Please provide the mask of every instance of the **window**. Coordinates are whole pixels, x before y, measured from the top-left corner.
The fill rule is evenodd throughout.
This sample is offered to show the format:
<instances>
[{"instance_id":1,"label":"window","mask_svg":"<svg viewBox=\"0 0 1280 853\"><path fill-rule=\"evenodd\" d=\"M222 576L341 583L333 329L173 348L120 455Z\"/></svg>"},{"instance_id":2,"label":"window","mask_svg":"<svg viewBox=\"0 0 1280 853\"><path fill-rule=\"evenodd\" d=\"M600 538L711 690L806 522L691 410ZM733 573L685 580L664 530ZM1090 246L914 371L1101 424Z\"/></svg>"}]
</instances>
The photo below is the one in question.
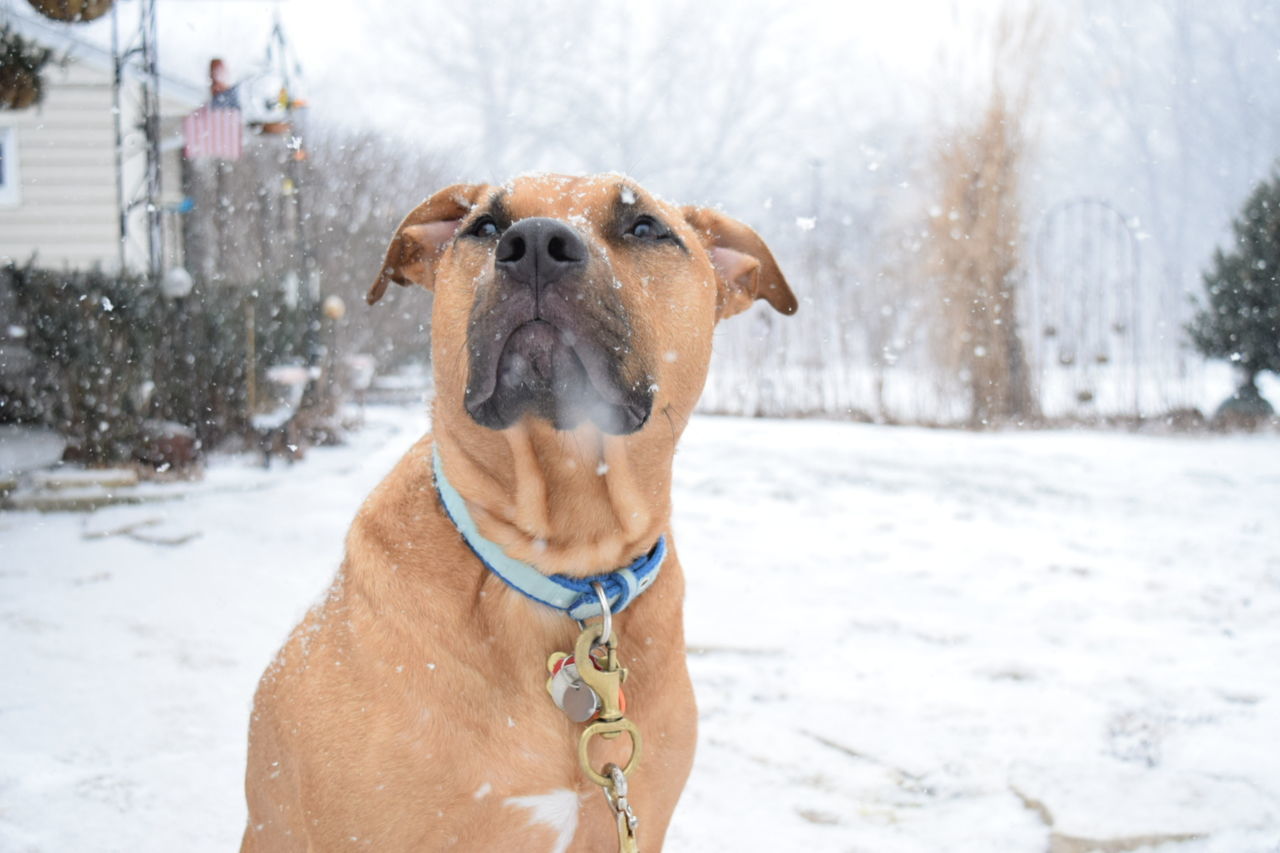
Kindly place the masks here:
<instances>
[{"instance_id":1,"label":"window","mask_svg":"<svg viewBox=\"0 0 1280 853\"><path fill-rule=\"evenodd\" d=\"M17 206L20 202L19 184L17 134L16 129L12 127L0 126L0 207L8 207Z\"/></svg>"}]
</instances>

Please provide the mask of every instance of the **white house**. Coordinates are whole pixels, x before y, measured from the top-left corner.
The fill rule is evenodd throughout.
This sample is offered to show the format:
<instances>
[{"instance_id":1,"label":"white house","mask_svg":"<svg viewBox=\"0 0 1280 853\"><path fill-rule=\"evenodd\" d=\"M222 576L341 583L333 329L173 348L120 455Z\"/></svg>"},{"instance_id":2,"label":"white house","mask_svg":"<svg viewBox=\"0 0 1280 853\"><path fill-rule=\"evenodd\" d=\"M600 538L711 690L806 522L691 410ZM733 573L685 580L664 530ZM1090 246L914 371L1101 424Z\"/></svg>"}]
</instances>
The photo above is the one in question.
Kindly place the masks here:
<instances>
[{"instance_id":1,"label":"white house","mask_svg":"<svg viewBox=\"0 0 1280 853\"><path fill-rule=\"evenodd\" d=\"M113 62L111 52L77 35L75 24L61 24L29 14L0 11L0 19L24 37L54 49L54 59L44 68L44 101L25 110L0 110L0 264L34 261L41 267L117 269L122 261L129 270L144 271L147 266L146 219L142 205L135 205L127 216L126 238L121 246L113 106ZM209 98L205 89L165 76L160 85L162 144L161 183L166 267L182 263L179 214L175 210L183 195L181 176L181 118ZM140 126L140 86L135 75L126 70L120 100L123 136L121 187L125 206L139 196L145 173L144 136Z\"/></svg>"}]
</instances>

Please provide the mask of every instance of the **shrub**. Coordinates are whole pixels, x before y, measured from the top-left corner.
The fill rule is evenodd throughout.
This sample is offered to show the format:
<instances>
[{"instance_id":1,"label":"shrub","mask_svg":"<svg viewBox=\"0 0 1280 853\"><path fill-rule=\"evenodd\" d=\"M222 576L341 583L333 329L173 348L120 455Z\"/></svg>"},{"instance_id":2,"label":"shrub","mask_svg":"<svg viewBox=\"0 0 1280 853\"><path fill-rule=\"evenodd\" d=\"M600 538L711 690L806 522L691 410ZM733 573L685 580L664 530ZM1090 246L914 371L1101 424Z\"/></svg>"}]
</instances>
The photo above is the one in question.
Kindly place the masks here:
<instances>
[{"instance_id":1,"label":"shrub","mask_svg":"<svg viewBox=\"0 0 1280 853\"><path fill-rule=\"evenodd\" d=\"M1194 344L1205 357L1226 359L1239 366L1244 380L1234 398L1241 400L1261 400L1254 384L1257 373L1264 371L1280 372L1280 170L1270 178L1257 186L1232 224L1236 244L1230 252L1216 250L1210 269L1203 275L1208 301L1197 313L1187 330Z\"/></svg>"},{"instance_id":2,"label":"shrub","mask_svg":"<svg viewBox=\"0 0 1280 853\"><path fill-rule=\"evenodd\" d=\"M91 464L115 464L130 459L141 442L144 421L152 417L177 422L192 428L205 447L247 430L247 339L251 325L255 336L254 377L260 382L269 365L303 360L303 339L307 321L303 308L288 309L280 301L260 297L258 288L203 285L183 300L167 300L144 277L93 272L68 272L9 266L0 275L10 337L18 337L30 355L28 367L0 383L0 421L20 419L43 423L64 435L74 456Z\"/></svg>"}]
</instances>

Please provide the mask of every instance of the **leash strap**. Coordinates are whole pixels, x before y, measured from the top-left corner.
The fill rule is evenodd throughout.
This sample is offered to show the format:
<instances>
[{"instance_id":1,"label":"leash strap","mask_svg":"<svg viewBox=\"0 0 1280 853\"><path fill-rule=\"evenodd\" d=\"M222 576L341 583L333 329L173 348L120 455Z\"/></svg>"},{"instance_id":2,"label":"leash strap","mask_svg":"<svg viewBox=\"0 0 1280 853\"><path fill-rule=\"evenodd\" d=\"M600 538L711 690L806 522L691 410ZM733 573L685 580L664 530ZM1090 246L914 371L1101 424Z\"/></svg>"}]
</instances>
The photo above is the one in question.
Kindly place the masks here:
<instances>
[{"instance_id":1,"label":"leash strap","mask_svg":"<svg viewBox=\"0 0 1280 853\"><path fill-rule=\"evenodd\" d=\"M480 534L463 499L445 476L438 447L433 442L433 468L435 484L445 511L469 547L486 568L511 587L532 600L561 611L580 622L604 613L592 584L600 583L612 613L621 612L641 593L648 589L658 577L667 549L665 536L660 536L652 550L623 568L590 577L578 578L558 574L546 575L529 563L512 558L498 545Z\"/></svg>"}]
</instances>

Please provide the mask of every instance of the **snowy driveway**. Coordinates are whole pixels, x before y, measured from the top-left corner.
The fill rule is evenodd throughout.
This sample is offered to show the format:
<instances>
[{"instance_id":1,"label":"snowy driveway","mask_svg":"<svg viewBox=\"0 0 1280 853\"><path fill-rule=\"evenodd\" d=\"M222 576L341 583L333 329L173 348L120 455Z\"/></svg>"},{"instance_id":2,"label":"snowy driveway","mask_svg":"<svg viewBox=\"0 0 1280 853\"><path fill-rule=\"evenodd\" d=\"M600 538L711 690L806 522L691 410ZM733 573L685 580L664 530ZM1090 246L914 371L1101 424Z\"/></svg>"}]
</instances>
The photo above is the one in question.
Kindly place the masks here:
<instances>
[{"instance_id":1,"label":"snowy driveway","mask_svg":"<svg viewBox=\"0 0 1280 853\"><path fill-rule=\"evenodd\" d=\"M1166 851L1275 851L1280 828L1280 441L1272 437L1186 439L1098 433L961 433L845 424L697 418L677 458L676 539L689 580L687 628L701 717L698 763L669 835L670 850L1005 851L1085 850L1090 838L1129 850L1149 836L1172 838ZM266 473L241 460L223 460L183 502L105 510L93 515L0 513L0 851L215 851L235 848L243 819L241 779L247 713L255 680L283 637L336 569L344 530L359 501L426 426L416 410L377 409L347 447L313 451L302 466ZM145 542L120 531L152 519Z\"/></svg>"}]
</instances>

